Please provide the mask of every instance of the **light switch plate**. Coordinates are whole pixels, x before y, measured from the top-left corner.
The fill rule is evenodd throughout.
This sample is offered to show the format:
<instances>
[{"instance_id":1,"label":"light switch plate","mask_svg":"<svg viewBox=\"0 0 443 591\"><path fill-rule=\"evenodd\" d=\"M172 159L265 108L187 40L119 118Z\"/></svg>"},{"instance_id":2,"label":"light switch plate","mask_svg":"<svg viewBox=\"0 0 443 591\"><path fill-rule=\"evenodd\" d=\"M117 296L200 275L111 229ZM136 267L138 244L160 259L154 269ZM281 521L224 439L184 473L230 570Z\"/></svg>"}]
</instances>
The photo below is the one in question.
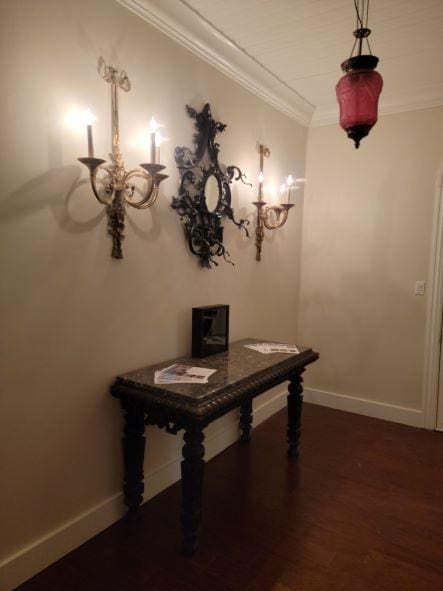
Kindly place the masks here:
<instances>
[{"instance_id":1,"label":"light switch plate","mask_svg":"<svg viewBox=\"0 0 443 591\"><path fill-rule=\"evenodd\" d=\"M424 281L416 281L415 286L415 292L414 290L415 295L423 295L425 294L425 290L426 282Z\"/></svg>"}]
</instances>

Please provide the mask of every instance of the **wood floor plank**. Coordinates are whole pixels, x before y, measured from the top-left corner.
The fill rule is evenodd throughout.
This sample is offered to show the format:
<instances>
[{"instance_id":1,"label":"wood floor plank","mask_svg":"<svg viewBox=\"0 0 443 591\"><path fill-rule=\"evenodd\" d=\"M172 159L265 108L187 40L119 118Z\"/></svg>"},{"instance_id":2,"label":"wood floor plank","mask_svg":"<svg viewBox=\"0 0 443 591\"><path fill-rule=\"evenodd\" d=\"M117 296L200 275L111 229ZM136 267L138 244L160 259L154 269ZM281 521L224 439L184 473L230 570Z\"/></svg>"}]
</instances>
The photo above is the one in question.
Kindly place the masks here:
<instances>
[{"instance_id":1,"label":"wood floor plank","mask_svg":"<svg viewBox=\"0 0 443 591\"><path fill-rule=\"evenodd\" d=\"M306 404L304 410L301 456L298 464L287 462L285 437L286 417L284 410L253 430L251 445L233 445L206 465L204 496L204 518L200 550L191 560L180 555L179 503L180 485L176 484L143 506L139 524L118 523L19 587L16 591L114 591L223 591L443 591L443 434L408 427L357 415Z\"/></svg>"}]
</instances>

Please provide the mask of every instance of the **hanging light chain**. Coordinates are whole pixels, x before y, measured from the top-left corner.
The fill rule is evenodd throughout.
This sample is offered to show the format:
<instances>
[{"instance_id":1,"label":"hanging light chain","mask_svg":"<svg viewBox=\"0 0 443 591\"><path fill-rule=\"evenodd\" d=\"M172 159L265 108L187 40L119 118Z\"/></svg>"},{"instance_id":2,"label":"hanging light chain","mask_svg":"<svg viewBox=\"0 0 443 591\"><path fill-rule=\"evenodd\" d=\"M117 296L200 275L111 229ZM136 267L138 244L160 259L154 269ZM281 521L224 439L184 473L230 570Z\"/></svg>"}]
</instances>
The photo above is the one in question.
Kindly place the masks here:
<instances>
[{"instance_id":1,"label":"hanging light chain","mask_svg":"<svg viewBox=\"0 0 443 591\"><path fill-rule=\"evenodd\" d=\"M372 53L368 37L372 31L368 27L369 0L354 0L354 5L356 13L356 29L354 33L355 40L351 50L350 57L352 57L357 44L358 42L358 55L362 55L363 44L363 40L367 40L366 41L370 56Z\"/></svg>"},{"instance_id":2,"label":"hanging light chain","mask_svg":"<svg viewBox=\"0 0 443 591\"><path fill-rule=\"evenodd\" d=\"M355 0L354 0L354 4L356 12L356 27L357 29L362 28L364 28L363 22L361 17L360 14L360 8L359 6L360 0ZM362 13L364 10L364 0L361 0L362 1Z\"/></svg>"}]
</instances>

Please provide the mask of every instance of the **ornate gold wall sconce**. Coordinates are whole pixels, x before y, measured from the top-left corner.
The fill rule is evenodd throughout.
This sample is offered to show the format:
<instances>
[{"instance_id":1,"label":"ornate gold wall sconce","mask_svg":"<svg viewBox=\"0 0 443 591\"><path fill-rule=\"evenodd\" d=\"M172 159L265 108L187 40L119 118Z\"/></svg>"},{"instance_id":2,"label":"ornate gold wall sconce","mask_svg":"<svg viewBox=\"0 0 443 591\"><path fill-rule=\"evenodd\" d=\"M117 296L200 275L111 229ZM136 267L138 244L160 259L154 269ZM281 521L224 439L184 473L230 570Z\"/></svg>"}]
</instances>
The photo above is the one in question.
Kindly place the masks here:
<instances>
[{"instance_id":1,"label":"ornate gold wall sconce","mask_svg":"<svg viewBox=\"0 0 443 591\"><path fill-rule=\"evenodd\" d=\"M269 148L260 143L257 148L259 154L260 164L260 171L258 177L259 184L258 191L258 199L252 203L257 207L257 218L255 234L256 254L256 260L260 261L265 228L269 230L274 230L283 226L288 218L289 210L295 205L290 202L291 192L295 187L295 182L291 175L288 176L285 183L280 187L280 192L282 199L286 198L286 202L282 202L278 205L269 205L263 200L264 162L264 157L268 158L270 154Z\"/></svg>"},{"instance_id":2,"label":"ornate gold wall sconce","mask_svg":"<svg viewBox=\"0 0 443 591\"><path fill-rule=\"evenodd\" d=\"M80 162L86 165L89 170L90 183L94 195L101 204L105 205L108 219L108 232L113 239L112 257L119 259L123 258L121 243L124 237L125 219L125 205L140 209L150 208L157 200L160 183L169 176L160 172L166 167L159 163L159 153L157 133L160 126L152 117L150 127L151 153L151 162L139 164L140 168L126 171L120 149L118 99L118 89L128 92L132 87L126 72L118 70L112 66L106 66L103 60L99 60L98 70L101 77L111 85L111 105L112 151L110 155L110 163L94 156L92 129L91 120L87 126L88 150L88 157L78 158ZM141 179L145 181L145 186L140 192L134 183L134 179Z\"/></svg>"}]
</instances>

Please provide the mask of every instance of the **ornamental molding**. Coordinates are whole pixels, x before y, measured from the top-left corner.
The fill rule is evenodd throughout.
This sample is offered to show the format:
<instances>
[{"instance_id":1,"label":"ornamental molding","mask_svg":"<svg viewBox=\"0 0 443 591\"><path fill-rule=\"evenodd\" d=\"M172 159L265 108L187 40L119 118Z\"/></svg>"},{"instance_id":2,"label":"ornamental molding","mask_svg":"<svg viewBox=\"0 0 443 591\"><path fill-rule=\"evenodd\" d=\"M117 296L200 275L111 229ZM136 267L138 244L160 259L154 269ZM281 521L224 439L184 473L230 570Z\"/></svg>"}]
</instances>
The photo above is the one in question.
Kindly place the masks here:
<instances>
[{"instance_id":1,"label":"ornamental molding","mask_svg":"<svg viewBox=\"0 0 443 591\"><path fill-rule=\"evenodd\" d=\"M334 102L317 108L253 58L181 0L115 0L120 4L217 69L269 104L305 127L315 127L339 123L338 106ZM422 85L412 91L387 91L386 83L379 102L379 115L383 115L443 106L443 84ZM383 77L382 61L381 57L380 72ZM340 76L340 71L337 67L337 81Z\"/></svg>"},{"instance_id":2,"label":"ornamental molding","mask_svg":"<svg viewBox=\"0 0 443 591\"><path fill-rule=\"evenodd\" d=\"M115 0L128 9L183 46L269 104L305 127L309 126L315 107L290 87L239 47L191 8L181 1L173 0Z\"/></svg>"}]
</instances>

